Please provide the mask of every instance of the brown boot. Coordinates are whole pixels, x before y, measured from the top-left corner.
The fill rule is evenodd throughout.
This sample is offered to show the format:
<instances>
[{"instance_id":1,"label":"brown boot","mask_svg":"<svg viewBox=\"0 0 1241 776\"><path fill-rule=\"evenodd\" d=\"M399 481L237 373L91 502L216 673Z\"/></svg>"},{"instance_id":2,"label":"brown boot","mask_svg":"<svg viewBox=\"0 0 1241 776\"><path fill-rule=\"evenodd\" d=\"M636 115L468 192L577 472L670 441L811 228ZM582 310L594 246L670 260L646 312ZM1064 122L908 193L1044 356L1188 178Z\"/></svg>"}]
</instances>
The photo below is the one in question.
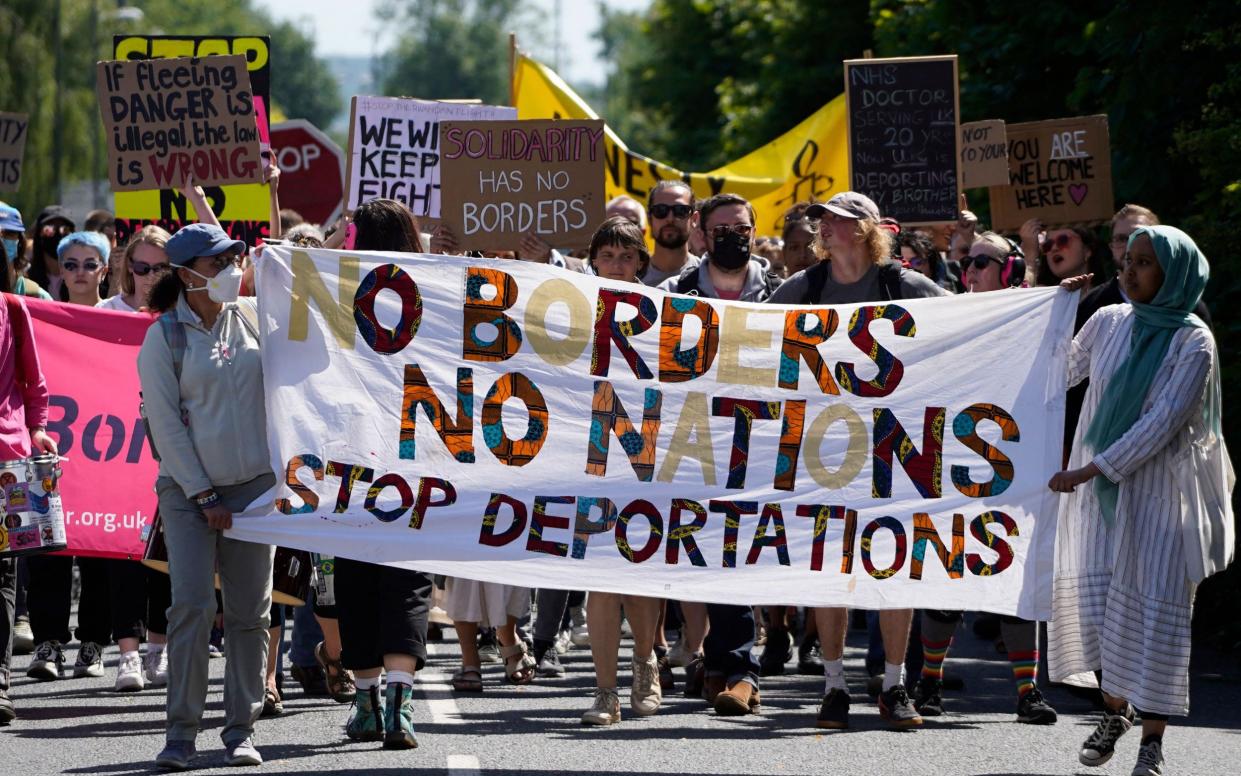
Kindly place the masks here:
<instances>
[{"instance_id":1,"label":"brown boot","mask_svg":"<svg viewBox=\"0 0 1241 776\"><path fill-rule=\"evenodd\" d=\"M759 690L747 681L740 680L730 685L715 698L714 705L717 714L724 716L736 716L755 713L760 704Z\"/></svg>"},{"instance_id":2,"label":"brown boot","mask_svg":"<svg viewBox=\"0 0 1241 776\"><path fill-rule=\"evenodd\" d=\"M725 689L726 682L723 676L709 676L704 679L701 697L709 703L714 704L717 698Z\"/></svg>"}]
</instances>

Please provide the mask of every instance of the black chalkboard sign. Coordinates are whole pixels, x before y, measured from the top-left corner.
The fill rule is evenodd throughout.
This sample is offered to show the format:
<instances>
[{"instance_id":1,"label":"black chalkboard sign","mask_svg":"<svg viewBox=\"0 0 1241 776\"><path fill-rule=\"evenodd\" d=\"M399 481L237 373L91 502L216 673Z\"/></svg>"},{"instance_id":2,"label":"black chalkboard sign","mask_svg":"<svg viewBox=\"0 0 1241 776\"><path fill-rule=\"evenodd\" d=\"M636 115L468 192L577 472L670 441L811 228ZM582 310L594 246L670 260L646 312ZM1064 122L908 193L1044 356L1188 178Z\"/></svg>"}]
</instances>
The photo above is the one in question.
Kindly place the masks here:
<instances>
[{"instance_id":1,"label":"black chalkboard sign","mask_svg":"<svg viewBox=\"0 0 1241 776\"><path fill-rule=\"evenodd\" d=\"M958 167L959 121L957 57L953 56L848 60L844 62L850 169L850 188L873 199L883 215L893 217L904 225L957 221L959 208L960 180Z\"/></svg>"}]
</instances>

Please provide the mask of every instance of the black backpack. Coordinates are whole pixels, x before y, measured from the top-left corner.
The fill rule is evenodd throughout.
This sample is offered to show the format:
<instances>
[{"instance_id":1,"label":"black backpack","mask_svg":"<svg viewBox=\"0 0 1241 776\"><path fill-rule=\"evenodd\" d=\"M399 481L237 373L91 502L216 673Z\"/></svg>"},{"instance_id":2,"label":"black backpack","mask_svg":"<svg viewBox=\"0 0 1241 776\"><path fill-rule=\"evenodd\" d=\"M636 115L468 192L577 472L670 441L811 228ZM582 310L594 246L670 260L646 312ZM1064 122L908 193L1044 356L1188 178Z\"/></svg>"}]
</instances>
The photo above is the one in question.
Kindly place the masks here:
<instances>
[{"instance_id":1,"label":"black backpack","mask_svg":"<svg viewBox=\"0 0 1241 776\"><path fill-rule=\"evenodd\" d=\"M705 264L699 264L689 273L680 277L677 282L674 289L675 293L693 295L702 295L698 279L700 270ZM781 285L784 279L772 272L766 272L764 276L764 289L762 297L755 302L762 302L772 295L777 288Z\"/></svg>"},{"instance_id":2,"label":"black backpack","mask_svg":"<svg viewBox=\"0 0 1241 776\"><path fill-rule=\"evenodd\" d=\"M806 290L799 303L803 305L815 305L820 303L820 299L828 278L829 261L820 261L805 270L807 283ZM903 293L900 282L901 270L900 266L892 263L882 263L878 267L880 291L884 301L903 299Z\"/></svg>"}]
</instances>

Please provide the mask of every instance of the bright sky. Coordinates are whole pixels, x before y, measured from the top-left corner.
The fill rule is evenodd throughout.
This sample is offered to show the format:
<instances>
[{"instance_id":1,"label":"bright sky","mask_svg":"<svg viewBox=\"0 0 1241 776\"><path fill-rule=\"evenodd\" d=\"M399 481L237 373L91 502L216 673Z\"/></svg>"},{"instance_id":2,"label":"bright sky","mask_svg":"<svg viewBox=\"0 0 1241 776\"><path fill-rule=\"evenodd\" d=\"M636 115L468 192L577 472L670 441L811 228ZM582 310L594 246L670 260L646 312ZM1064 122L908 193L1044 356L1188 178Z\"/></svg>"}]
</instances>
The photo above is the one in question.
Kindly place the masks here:
<instances>
[{"instance_id":1,"label":"bright sky","mask_svg":"<svg viewBox=\"0 0 1241 776\"><path fill-rule=\"evenodd\" d=\"M346 12L342 13L340 0L258 0L257 4L266 7L275 17L307 25L317 44L317 53L321 55L333 54L367 56L387 48L393 38L375 23L373 14L376 0L349 0ZM574 83L602 83L605 79L605 69L599 58L599 47L591 35L598 25L599 17L597 3L585 0L561 0L561 76ZM526 18L545 22L544 37L548 44L545 50L531 50L536 54L542 54L549 65L553 64L551 54L555 20L553 11L556 0L525 0L528 7L525 13ZM612 9L643 10L649 6L651 0L606 0Z\"/></svg>"}]
</instances>

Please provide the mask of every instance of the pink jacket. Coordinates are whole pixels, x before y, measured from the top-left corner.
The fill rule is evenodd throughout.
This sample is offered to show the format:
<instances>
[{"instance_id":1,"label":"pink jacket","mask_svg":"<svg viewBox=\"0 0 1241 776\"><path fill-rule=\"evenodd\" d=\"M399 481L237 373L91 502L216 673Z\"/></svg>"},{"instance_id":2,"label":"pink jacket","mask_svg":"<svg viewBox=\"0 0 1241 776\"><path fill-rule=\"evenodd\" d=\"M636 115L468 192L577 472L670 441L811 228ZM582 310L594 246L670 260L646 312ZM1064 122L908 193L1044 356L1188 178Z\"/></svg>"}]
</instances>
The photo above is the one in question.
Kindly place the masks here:
<instances>
[{"instance_id":1,"label":"pink jacket","mask_svg":"<svg viewBox=\"0 0 1241 776\"><path fill-rule=\"evenodd\" d=\"M5 304L0 305L0 461L9 461L27 457L31 454L30 429L47 425L49 395L36 348L30 315L20 297L4 294Z\"/></svg>"}]
</instances>

